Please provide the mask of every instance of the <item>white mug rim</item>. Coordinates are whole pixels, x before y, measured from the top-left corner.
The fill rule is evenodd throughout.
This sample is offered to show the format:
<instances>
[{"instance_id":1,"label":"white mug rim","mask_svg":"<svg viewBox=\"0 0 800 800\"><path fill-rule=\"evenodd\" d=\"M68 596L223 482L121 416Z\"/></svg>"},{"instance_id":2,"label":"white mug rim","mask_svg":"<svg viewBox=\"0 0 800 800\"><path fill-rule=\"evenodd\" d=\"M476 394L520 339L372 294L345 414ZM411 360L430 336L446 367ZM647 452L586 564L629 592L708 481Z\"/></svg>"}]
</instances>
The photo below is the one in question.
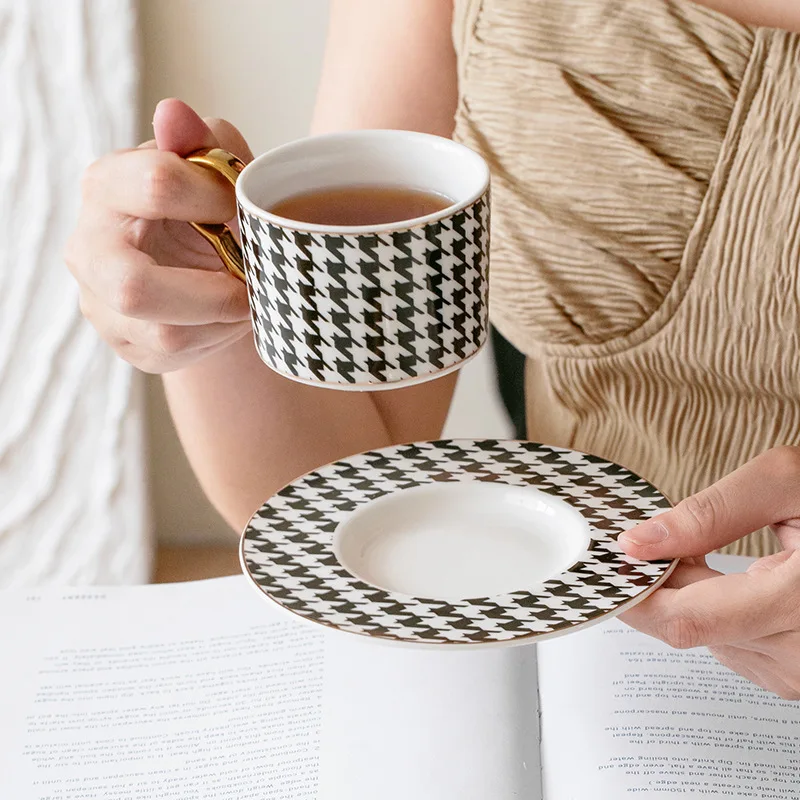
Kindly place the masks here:
<instances>
[{"instance_id":1,"label":"white mug rim","mask_svg":"<svg viewBox=\"0 0 800 800\"><path fill-rule=\"evenodd\" d=\"M241 173L236 184L236 198L241 210L252 216L280 228L299 232L320 233L331 235L364 235L391 232L400 232L425 226L448 218L470 206L484 196L490 186L490 172L486 161L475 151L451 139L427 133L388 129L360 129L308 136L274 148L259 156L249 163ZM338 142L362 138L373 138L377 137L400 138L421 143L427 142L446 147L469 161L482 172L476 189L463 198L432 214L383 224L348 226L307 223L278 216L258 206L245 194L245 187L249 176L266 162L280 157L293 150L301 150L310 144L324 142L334 145Z\"/></svg>"}]
</instances>

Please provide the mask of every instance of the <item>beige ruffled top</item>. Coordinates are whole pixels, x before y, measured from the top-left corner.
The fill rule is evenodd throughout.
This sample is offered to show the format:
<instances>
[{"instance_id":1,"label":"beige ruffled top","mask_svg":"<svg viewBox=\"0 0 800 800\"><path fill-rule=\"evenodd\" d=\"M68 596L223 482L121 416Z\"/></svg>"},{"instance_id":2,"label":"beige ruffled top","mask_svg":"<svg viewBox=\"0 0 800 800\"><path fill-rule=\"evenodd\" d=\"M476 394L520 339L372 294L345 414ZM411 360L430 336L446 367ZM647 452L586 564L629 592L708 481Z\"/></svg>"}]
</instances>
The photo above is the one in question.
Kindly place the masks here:
<instances>
[{"instance_id":1,"label":"beige ruffled top","mask_svg":"<svg viewBox=\"0 0 800 800\"><path fill-rule=\"evenodd\" d=\"M454 36L459 57L461 95L455 135L487 156L493 171L493 248L491 306L494 323L527 357L527 412L530 439L595 453L630 467L676 501L704 487L775 444L800 444L800 38L789 33L750 29L690 2L591 0L456 0ZM760 532L731 550L759 554L775 547L770 533Z\"/></svg>"}]
</instances>

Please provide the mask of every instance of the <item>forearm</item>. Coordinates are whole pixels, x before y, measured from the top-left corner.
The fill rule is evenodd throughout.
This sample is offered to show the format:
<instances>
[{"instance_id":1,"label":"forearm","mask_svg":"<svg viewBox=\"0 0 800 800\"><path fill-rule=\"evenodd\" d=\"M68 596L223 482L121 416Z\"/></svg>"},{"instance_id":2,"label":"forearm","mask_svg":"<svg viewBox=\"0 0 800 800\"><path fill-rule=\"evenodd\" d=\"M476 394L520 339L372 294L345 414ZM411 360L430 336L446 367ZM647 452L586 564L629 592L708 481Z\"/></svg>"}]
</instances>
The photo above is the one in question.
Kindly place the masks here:
<instances>
[{"instance_id":1,"label":"forearm","mask_svg":"<svg viewBox=\"0 0 800 800\"><path fill-rule=\"evenodd\" d=\"M240 530L251 513L270 495L298 476L322 464L359 451L383 447L403 437L403 431L408 429L411 438L436 438L447 411L446 397L413 430L406 420L384 420L371 394L321 389L298 384L273 373L256 355L250 336L235 345L192 366L164 376L167 397L184 449L207 495L235 530Z\"/></svg>"},{"instance_id":2,"label":"forearm","mask_svg":"<svg viewBox=\"0 0 800 800\"><path fill-rule=\"evenodd\" d=\"M800 2L796 0L694 0L710 8L723 13L749 25L782 29L796 32L800 32Z\"/></svg>"}]
</instances>

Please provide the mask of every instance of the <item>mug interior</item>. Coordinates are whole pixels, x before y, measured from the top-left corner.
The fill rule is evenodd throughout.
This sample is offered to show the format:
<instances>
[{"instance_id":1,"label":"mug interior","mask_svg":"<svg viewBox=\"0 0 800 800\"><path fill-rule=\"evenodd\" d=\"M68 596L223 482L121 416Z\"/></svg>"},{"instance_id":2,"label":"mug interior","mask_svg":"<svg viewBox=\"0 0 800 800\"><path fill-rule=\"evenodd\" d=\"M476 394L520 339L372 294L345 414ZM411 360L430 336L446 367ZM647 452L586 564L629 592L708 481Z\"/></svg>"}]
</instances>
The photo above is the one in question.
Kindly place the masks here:
<instances>
[{"instance_id":1,"label":"mug interior","mask_svg":"<svg viewBox=\"0 0 800 800\"><path fill-rule=\"evenodd\" d=\"M489 183L489 169L483 158L469 148L445 138L422 133L390 130L362 130L311 137L282 146L257 158L242 172L237 183L237 198L244 211L283 227L306 231L359 233L387 231L406 228L444 218L469 205L482 195ZM385 224L361 226L330 226L285 219L266 211L280 201L297 194L336 187L359 186L404 187L441 194L454 201L448 207L430 215Z\"/></svg>"}]
</instances>

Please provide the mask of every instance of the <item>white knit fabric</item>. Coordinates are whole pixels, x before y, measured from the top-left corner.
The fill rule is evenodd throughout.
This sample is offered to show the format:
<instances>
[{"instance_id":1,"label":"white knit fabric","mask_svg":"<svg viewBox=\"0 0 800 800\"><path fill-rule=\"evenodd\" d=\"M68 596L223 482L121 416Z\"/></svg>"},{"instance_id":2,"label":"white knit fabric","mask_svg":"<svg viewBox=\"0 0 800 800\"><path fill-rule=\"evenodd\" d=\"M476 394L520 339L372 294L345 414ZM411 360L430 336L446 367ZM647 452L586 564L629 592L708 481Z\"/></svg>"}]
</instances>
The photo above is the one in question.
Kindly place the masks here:
<instances>
[{"instance_id":1,"label":"white knit fabric","mask_svg":"<svg viewBox=\"0 0 800 800\"><path fill-rule=\"evenodd\" d=\"M79 178L85 166L104 152L133 144L136 137L136 23L132 0L0 0L0 341L0 587L65 584L142 582L149 576L150 543L143 450L143 398L139 376L116 358L82 319L78 309L77 288L62 261L62 247L75 222L79 201Z\"/></svg>"}]
</instances>

